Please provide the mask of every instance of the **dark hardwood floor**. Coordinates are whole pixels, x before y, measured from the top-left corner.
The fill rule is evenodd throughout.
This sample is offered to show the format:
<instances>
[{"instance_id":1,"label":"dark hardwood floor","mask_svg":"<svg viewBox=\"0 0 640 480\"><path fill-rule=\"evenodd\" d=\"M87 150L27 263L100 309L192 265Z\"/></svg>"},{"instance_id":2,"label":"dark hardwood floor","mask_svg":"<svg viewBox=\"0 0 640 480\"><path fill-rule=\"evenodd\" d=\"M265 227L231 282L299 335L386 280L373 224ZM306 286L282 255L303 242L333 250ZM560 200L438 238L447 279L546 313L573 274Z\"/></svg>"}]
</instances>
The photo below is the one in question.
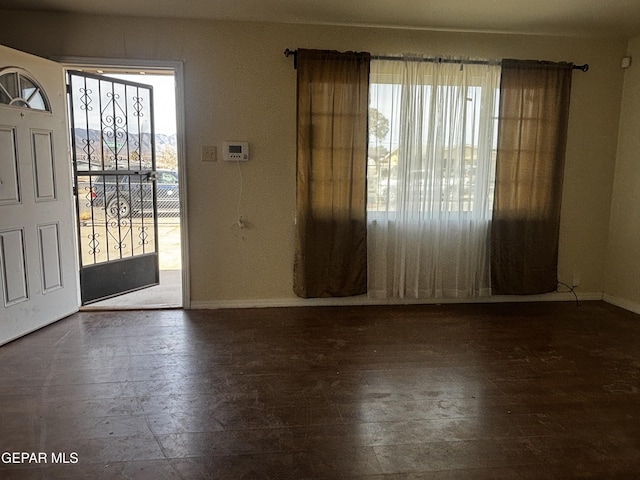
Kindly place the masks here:
<instances>
[{"instance_id":1,"label":"dark hardwood floor","mask_svg":"<svg viewBox=\"0 0 640 480\"><path fill-rule=\"evenodd\" d=\"M602 302L564 303L266 309L195 311L82 312L0 348L0 479L72 479L340 479L383 480L448 479L640 479L640 317Z\"/></svg>"}]
</instances>

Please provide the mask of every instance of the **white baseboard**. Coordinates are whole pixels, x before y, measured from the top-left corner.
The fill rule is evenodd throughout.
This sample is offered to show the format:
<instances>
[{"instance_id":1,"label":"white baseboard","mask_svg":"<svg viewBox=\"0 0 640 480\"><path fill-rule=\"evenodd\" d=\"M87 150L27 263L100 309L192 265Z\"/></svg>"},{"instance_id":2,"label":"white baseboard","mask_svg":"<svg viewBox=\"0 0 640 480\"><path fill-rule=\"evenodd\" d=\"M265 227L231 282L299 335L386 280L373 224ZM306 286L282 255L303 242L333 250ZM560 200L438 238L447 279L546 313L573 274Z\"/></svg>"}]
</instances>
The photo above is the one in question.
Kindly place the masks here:
<instances>
[{"instance_id":1,"label":"white baseboard","mask_svg":"<svg viewBox=\"0 0 640 480\"><path fill-rule=\"evenodd\" d=\"M635 302L630 301L606 294L604 294L602 299L606 302L622 308L637 314L640 314L640 304Z\"/></svg>"},{"instance_id":2,"label":"white baseboard","mask_svg":"<svg viewBox=\"0 0 640 480\"><path fill-rule=\"evenodd\" d=\"M318 298L306 299L294 297L286 298L262 299L223 300L200 301L191 300L191 309L255 308L289 307L344 306L383 305L447 304L458 303L502 303L525 302L570 301L576 301L575 296L570 292L555 292L546 294L518 296L504 295L474 298L450 298L418 299L388 299L370 298L365 295L354 297L328 298ZM597 292L577 293L578 299L583 301L603 300L603 293Z\"/></svg>"}]
</instances>

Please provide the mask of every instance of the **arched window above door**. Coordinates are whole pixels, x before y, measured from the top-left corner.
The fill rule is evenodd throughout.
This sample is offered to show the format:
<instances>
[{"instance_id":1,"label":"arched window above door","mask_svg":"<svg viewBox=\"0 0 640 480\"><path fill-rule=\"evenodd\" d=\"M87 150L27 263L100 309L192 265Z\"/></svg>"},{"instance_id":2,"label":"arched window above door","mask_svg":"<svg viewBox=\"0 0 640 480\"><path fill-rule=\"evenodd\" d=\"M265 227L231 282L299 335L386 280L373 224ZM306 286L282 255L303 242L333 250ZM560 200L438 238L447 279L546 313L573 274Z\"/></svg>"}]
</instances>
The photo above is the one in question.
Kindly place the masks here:
<instances>
[{"instance_id":1,"label":"arched window above door","mask_svg":"<svg viewBox=\"0 0 640 480\"><path fill-rule=\"evenodd\" d=\"M0 104L49 112L51 111L50 103L43 88L39 84L36 80L31 77L29 73L24 70L17 68L11 67L9 68L0 69Z\"/></svg>"}]
</instances>

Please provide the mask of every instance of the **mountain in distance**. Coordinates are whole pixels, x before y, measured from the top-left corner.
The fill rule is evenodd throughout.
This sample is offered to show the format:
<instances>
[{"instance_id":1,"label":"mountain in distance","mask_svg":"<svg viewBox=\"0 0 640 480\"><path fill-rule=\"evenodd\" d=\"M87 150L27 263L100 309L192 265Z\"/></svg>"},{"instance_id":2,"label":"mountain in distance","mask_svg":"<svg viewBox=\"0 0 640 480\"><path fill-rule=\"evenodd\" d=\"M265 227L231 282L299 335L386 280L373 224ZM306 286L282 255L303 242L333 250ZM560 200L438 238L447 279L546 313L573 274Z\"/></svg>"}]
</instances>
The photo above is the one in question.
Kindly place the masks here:
<instances>
[{"instance_id":1,"label":"mountain in distance","mask_svg":"<svg viewBox=\"0 0 640 480\"><path fill-rule=\"evenodd\" d=\"M86 129L74 129L76 144L79 148L88 137L93 143L93 145L99 145L101 134L100 130L90 129L88 135ZM168 146L176 148L176 134L167 135L167 134L156 133L155 136L156 149L161 150ZM142 147L142 151L150 149L149 140L150 136L144 132L141 137L143 142ZM129 136L134 143L138 142L139 135L133 134ZM119 137L119 143L124 143L124 139ZM107 138L107 142L112 142L111 138Z\"/></svg>"},{"instance_id":2,"label":"mountain in distance","mask_svg":"<svg viewBox=\"0 0 640 480\"><path fill-rule=\"evenodd\" d=\"M89 152L86 146L88 143L91 147L92 163L97 164L101 164L100 159L101 151L104 150L104 154L106 159L105 163L109 163L109 158L113 157L116 146L121 155L126 155L126 138L118 135L118 131L113 135L109 135L109 130L104 137L99 130L91 129L73 129L77 157L77 161L87 161ZM169 135L157 133L155 137L156 159L156 163L172 163L176 158L177 145L176 134ZM129 147L132 152L138 151L142 152L143 159L148 156L150 157L151 147L150 141L151 137L147 132L140 135L136 134L129 134ZM169 168L172 165L162 165Z\"/></svg>"}]
</instances>

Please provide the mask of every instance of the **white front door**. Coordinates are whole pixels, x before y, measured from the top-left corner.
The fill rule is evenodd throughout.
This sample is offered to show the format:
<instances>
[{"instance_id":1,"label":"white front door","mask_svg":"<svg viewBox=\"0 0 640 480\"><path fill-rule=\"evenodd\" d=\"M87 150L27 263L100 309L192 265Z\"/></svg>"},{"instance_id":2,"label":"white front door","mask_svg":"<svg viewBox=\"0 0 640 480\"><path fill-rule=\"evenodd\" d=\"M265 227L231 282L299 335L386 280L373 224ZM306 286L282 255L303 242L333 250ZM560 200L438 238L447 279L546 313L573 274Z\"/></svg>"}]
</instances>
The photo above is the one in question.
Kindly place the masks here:
<instances>
[{"instance_id":1,"label":"white front door","mask_svg":"<svg viewBox=\"0 0 640 480\"><path fill-rule=\"evenodd\" d=\"M79 295L73 202L66 107L66 90L62 65L2 46L0 46L0 288L0 345L76 312L79 307Z\"/></svg>"}]
</instances>

